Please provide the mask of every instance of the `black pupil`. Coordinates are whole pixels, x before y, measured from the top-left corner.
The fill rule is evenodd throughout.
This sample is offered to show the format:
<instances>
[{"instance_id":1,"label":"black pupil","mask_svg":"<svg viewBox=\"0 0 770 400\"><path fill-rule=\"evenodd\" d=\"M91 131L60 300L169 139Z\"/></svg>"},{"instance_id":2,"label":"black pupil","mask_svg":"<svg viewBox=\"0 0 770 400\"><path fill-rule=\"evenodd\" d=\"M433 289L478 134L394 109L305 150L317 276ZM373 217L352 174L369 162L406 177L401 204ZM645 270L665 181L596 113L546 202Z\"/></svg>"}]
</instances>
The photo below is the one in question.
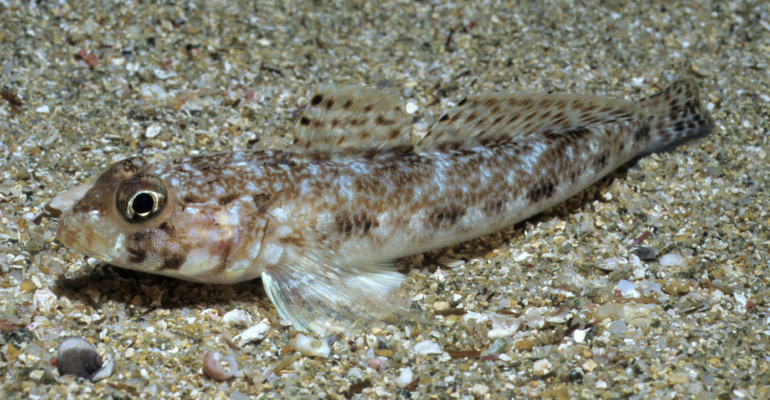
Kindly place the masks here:
<instances>
[{"instance_id":1,"label":"black pupil","mask_svg":"<svg viewBox=\"0 0 770 400\"><path fill-rule=\"evenodd\" d=\"M140 193L135 196L133 201L131 205L132 210L137 214L144 215L152 211L154 204L154 199L150 194L146 193Z\"/></svg>"}]
</instances>

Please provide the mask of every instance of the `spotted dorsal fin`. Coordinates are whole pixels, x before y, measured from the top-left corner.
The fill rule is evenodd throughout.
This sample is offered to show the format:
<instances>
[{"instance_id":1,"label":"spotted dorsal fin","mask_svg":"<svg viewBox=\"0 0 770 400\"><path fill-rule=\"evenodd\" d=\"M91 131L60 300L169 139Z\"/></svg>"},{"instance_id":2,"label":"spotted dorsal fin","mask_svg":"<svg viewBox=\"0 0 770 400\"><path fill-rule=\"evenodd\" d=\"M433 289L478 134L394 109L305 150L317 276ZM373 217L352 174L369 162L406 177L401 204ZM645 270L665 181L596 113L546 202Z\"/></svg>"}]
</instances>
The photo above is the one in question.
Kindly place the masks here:
<instances>
[{"instance_id":1,"label":"spotted dorsal fin","mask_svg":"<svg viewBox=\"0 0 770 400\"><path fill-rule=\"evenodd\" d=\"M645 108L631 102L611 99L596 96L556 93L552 94L532 92L523 92L517 93L488 91L459 101L455 107L440 117L415 148L416 152L457 150L503 143L519 138L546 133L558 134L586 128L596 124L637 120L647 118L648 114Z\"/></svg>"},{"instance_id":2,"label":"spotted dorsal fin","mask_svg":"<svg viewBox=\"0 0 770 400\"><path fill-rule=\"evenodd\" d=\"M385 92L372 88L366 88L355 85L347 85L336 88L330 85L324 85L313 95L296 127L293 152L307 159L332 159L362 157L372 157L378 154L404 152L410 151L412 147L410 136L412 126L401 100L395 92Z\"/></svg>"}]
</instances>

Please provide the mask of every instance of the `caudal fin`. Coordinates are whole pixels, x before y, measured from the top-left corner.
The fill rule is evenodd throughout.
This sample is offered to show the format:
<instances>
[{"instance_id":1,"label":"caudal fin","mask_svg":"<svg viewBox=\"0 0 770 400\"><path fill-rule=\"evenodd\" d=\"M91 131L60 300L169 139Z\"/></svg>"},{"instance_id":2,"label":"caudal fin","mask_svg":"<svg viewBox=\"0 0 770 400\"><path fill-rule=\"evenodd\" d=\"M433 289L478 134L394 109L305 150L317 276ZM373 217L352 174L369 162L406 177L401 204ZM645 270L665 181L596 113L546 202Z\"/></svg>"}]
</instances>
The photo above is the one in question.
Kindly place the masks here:
<instances>
[{"instance_id":1,"label":"caudal fin","mask_svg":"<svg viewBox=\"0 0 770 400\"><path fill-rule=\"evenodd\" d=\"M699 87L695 79L690 76L676 81L664 90L639 102L640 105L645 106L653 117L649 125L651 140L650 144L644 153L646 154L668 150L692 140L700 138L710 134L714 126L713 120L701 103Z\"/></svg>"}]
</instances>

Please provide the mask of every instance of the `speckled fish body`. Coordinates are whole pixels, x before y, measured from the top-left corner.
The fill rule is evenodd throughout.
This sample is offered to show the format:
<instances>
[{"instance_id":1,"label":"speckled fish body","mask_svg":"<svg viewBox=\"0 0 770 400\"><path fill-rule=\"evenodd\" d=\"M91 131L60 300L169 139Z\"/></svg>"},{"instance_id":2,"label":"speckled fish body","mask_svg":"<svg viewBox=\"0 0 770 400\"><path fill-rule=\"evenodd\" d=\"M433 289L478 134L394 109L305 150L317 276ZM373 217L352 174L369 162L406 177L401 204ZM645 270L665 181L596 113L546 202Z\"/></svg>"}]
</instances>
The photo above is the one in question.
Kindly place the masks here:
<instances>
[{"instance_id":1,"label":"speckled fish body","mask_svg":"<svg viewBox=\"0 0 770 400\"><path fill-rule=\"evenodd\" d=\"M297 126L294 143L290 151L260 150L192 156L151 164L137 157L109 166L80 201L62 215L58 236L62 244L115 265L199 282L230 283L261 277L267 292L282 317L293 322L297 329L322 333L335 330L356 331L401 310L399 289L404 277L391 269L393 259L465 241L504 228L564 201L636 156L667 149L710 132L714 124L700 106L697 83L683 78L659 94L635 103L584 95L488 92L463 99L437 122L419 143L411 145L409 119L395 95L353 86L323 87L311 100Z\"/></svg>"}]
</instances>

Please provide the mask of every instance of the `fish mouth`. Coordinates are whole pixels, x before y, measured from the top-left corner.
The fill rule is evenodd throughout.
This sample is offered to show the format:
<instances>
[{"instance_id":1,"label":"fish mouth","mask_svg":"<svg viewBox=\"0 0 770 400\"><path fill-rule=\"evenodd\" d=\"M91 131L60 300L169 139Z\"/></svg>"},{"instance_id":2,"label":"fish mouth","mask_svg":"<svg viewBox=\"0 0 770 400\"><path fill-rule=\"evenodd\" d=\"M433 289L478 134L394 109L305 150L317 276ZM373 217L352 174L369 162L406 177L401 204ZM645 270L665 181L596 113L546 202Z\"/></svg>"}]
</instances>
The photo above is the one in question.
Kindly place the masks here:
<instances>
[{"instance_id":1,"label":"fish mouth","mask_svg":"<svg viewBox=\"0 0 770 400\"><path fill-rule=\"evenodd\" d=\"M60 219L56 237L61 244L76 251L101 260L106 262L110 262L109 252L110 246L103 240L103 236L98 234L92 229L88 228L89 224L84 223L74 216L68 213L64 213Z\"/></svg>"}]
</instances>

